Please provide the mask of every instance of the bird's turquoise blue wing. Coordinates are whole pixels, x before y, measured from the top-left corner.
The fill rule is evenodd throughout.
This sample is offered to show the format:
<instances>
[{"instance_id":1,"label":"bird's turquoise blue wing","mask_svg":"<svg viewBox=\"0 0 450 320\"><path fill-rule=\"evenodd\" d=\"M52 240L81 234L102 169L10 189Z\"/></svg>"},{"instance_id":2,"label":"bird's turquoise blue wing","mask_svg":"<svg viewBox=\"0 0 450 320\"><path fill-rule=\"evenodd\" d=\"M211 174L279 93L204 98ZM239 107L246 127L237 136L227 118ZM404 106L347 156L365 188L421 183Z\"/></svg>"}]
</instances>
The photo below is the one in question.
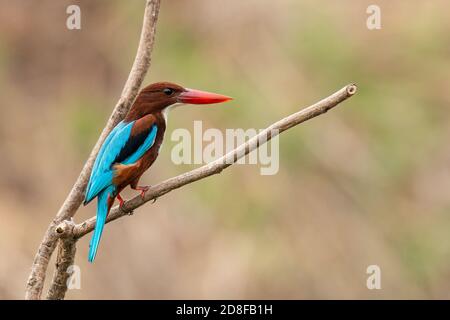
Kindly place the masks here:
<instances>
[{"instance_id":1,"label":"bird's turquoise blue wing","mask_svg":"<svg viewBox=\"0 0 450 320\"><path fill-rule=\"evenodd\" d=\"M109 144L112 139L125 125L123 121L121 121L121 122L117 124L109 134L103 143L95 160L91 173L89 182L88 182L86 194L88 193L91 187L93 181L93 177L97 175L98 173L98 168L101 161L106 148Z\"/></svg>"},{"instance_id":2,"label":"bird's turquoise blue wing","mask_svg":"<svg viewBox=\"0 0 450 320\"><path fill-rule=\"evenodd\" d=\"M114 163L114 160L120 152L129 139L133 122L128 123L120 122L111 132L105 140L94 163L93 168L86 192L85 199L85 204L89 203L92 199L96 197L101 190L112 184L113 174L111 167Z\"/></svg>"},{"instance_id":3,"label":"bird's turquoise blue wing","mask_svg":"<svg viewBox=\"0 0 450 320\"><path fill-rule=\"evenodd\" d=\"M153 145L156 138L157 130L157 126L149 119L141 119L128 123L119 123L106 139L102 147L94 164L93 169L86 193L85 203L87 203L97 196L99 192L111 185L114 177L114 171L112 167L115 163L130 164L134 163L140 159Z\"/></svg>"}]
</instances>

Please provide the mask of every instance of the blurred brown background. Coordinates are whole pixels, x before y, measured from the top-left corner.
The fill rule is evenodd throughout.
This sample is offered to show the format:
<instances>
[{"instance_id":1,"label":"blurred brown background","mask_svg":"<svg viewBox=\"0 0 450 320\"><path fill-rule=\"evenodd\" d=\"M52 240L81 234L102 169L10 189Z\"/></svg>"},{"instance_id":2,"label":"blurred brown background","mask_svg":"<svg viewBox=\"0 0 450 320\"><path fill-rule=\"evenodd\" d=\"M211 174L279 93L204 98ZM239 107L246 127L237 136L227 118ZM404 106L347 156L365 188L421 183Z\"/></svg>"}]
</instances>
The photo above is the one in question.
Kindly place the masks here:
<instances>
[{"instance_id":1,"label":"blurred brown background","mask_svg":"<svg viewBox=\"0 0 450 320\"><path fill-rule=\"evenodd\" d=\"M69 290L67 298L226 298L450 298L450 109L450 26L448 1L395 1L211 0L177 1L163 1L152 65L145 84L166 79L191 87L228 94L236 99L230 104L209 109L189 107L172 112L167 133L180 126L192 130L194 120L204 120L204 128L261 128L335 91L351 81L359 84L358 94L337 109L280 136L280 171L274 176L260 176L258 166L242 165L230 168L222 174L179 189L139 209L134 216L107 225L95 264L87 264L88 236L79 241L76 262L81 268L81 290ZM0 0L0 219L0 298L23 298L29 268L44 231L70 189L121 92L136 52L143 13L143 1L65 1ZM170 159L172 143L168 137L159 159L142 181L151 185L196 166L175 166ZM370 32L366 27L366 8L371 4L381 5L383 29ZM66 28L66 6L77 3L81 8L82 30L71 31ZM381 291L366 289L366 267L374 263L382 267ZM79 222L95 214L95 204L81 209L75 219Z\"/></svg>"}]
</instances>

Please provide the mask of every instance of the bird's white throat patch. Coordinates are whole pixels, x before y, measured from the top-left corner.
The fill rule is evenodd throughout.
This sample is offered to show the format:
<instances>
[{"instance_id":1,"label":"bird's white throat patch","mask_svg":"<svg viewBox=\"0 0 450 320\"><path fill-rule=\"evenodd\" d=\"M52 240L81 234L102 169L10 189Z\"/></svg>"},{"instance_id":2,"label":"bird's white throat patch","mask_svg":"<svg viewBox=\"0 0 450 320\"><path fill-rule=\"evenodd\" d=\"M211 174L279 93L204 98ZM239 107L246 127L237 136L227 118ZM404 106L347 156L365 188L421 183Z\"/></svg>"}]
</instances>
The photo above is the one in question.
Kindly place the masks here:
<instances>
[{"instance_id":1,"label":"bird's white throat patch","mask_svg":"<svg viewBox=\"0 0 450 320\"><path fill-rule=\"evenodd\" d=\"M168 117L169 112L174 109L179 107L180 106L184 105L184 103L176 103L164 109L162 112L164 118L166 123L167 123Z\"/></svg>"}]
</instances>

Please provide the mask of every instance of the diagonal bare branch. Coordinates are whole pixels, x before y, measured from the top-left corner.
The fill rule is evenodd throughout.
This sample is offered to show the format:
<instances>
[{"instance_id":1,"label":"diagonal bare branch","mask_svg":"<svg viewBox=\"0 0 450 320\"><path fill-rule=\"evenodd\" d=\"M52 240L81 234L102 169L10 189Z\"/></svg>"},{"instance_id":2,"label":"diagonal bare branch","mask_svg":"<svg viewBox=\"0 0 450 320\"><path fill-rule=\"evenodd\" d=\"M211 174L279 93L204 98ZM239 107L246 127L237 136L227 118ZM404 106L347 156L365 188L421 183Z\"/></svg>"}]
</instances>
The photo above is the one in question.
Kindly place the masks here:
<instances>
[{"instance_id":1,"label":"diagonal bare branch","mask_svg":"<svg viewBox=\"0 0 450 320\"><path fill-rule=\"evenodd\" d=\"M59 235L55 230L60 223L73 217L83 201L84 193L91 171L94 161L102 143L108 134L117 123L121 121L131 106L145 77L151 62L151 55L154 43L156 28L160 5L160 0L147 0L146 3L143 24L139 45L135 60L119 100L116 105L113 112L74 185L58 212L56 216L50 224L39 247L33 262L27 283L25 297L27 299L40 299L50 258L56 247ZM55 274L54 280L58 280L58 274Z\"/></svg>"},{"instance_id":2,"label":"diagonal bare branch","mask_svg":"<svg viewBox=\"0 0 450 320\"><path fill-rule=\"evenodd\" d=\"M325 113L347 99L354 95L358 88L353 84L349 84L335 93L312 105L276 122L246 142L222 157L206 165L175 177L171 178L152 187L147 191L144 198L137 196L125 203L122 209L116 206L110 212L107 219L107 223L127 215L147 202L155 199L173 190L183 186L221 172L241 158L257 148L265 142L268 141L280 133L289 129L301 123ZM93 217L80 224L76 225L72 228L68 228L64 235L78 239L90 232L94 229L96 218Z\"/></svg>"}]
</instances>

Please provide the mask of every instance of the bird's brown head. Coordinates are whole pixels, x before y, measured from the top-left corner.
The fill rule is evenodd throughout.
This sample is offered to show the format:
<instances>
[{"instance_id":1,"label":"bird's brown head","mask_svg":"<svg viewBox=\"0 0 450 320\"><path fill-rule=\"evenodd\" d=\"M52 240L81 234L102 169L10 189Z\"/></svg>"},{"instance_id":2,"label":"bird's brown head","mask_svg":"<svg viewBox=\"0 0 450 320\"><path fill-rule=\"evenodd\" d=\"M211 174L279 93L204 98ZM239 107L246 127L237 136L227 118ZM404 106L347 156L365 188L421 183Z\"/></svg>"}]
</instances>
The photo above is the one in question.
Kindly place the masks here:
<instances>
[{"instance_id":1,"label":"bird's brown head","mask_svg":"<svg viewBox=\"0 0 450 320\"><path fill-rule=\"evenodd\" d=\"M193 89L185 88L176 84L168 82L159 82L147 86L141 90L136 99L127 116L127 120L135 120L147 114L165 111L167 108L177 104L210 104L219 103L232 100L230 97L218 94Z\"/></svg>"}]
</instances>

